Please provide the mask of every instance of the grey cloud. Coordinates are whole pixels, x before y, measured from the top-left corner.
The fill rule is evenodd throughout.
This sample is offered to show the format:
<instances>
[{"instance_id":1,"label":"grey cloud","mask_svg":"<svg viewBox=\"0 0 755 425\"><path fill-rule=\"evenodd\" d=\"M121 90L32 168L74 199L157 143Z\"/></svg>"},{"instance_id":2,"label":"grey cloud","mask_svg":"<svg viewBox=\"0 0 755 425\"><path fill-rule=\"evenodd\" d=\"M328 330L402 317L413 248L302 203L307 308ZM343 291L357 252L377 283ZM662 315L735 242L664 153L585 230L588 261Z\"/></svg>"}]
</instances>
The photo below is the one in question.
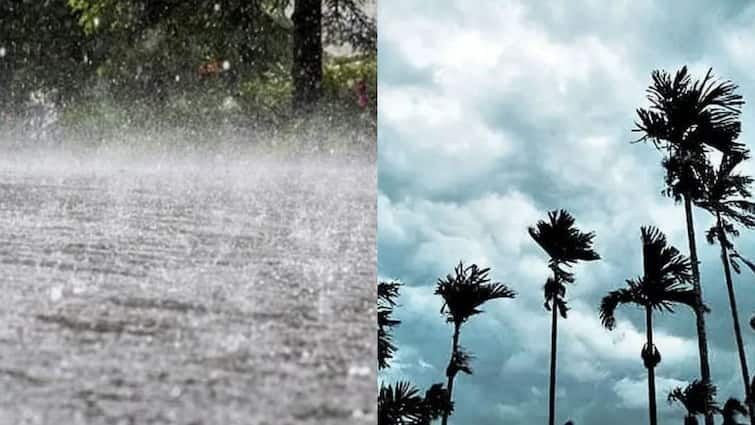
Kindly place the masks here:
<instances>
[{"instance_id":1,"label":"grey cloud","mask_svg":"<svg viewBox=\"0 0 755 425\"><path fill-rule=\"evenodd\" d=\"M654 68L672 69L689 62L697 73L712 65L717 75L735 80L748 101L755 102L754 62L736 49L755 39L751 24L755 9L744 2L593 2L547 2L485 1L406 2L386 0L380 2L380 87L382 92L418 93L433 102L460 108L464 116L454 124L380 119L379 136L379 275L406 282L397 317L403 321L396 334L403 367L383 373L383 379L409 378L422 387L445 380L444 372L450 349L450 328L439 315L440 300L433 301L434 280L450 272L456 260L483 256L496 277L518 290L518 299L492 302L462 330L462 344L475 354L475 375L458 377L453 425L500 423L519 424L542 423L546 418L548 318L542 307L545 257L527 238L526 227L550 209L564 207L573 212L581 228L598 232L596 244L604 262L577 268L577 285L569 289L574 315L560 324L558 422L571 418L578 424L602 424L608 416L615 425L634 424L647 418L643 391L639 403L623 403L616 383L644 385L646 377L639 355L641 344L625 355L589 352L617 341L622 336L595 327L599 298L640 272L639 226L658 225L683 252L688 251L681 207L661 195L660 155L647 145L631 144L635 108L644 104L644 91ZM695 213L706 303L714 310L707 317L715 380L722 399L741 392L729 311L717 248L706 244L703 235L711 221L702 210ZM494 45L505 45L511 26L529 36L519 39L491 65L483 61L469 66L492 66L487 74L465 69L463 64L446 63L456 74L441 70L442 46L475 31L490 35ZM497 156L491 141L484 148L447 155L427 137L472 136L472 131L491 134L509 147L507 153ZM675 315L658 315L656 331L684 344L697 344L692 314L681 306ZM665 379L686 381L697 377L697 353L673 361L678 347L666 346L658 374ZM755 312L755 299L751 295L755 277L746 270L735 281L742 318ZM522 202L497 205L486 216L477 212L483 199L520 193ZM645 327L642 312L626 307L617 316L641 332ZM681 421L683 410L667 405L659 392L661 422ZM737 241L740 250L755 257L755 238L746 234ZM751 146L752 106L745 109L743 141ZM544 69L538 55L563 55L553 60L567 68ZM405 39L421 40L423 48L411 55ZM746 328L745 338L751 354L755 346L755 333ZM581 372L591 361L598 371L593 377ZM381 96L381 116L394 106ZM519 14L504 25L507 9ZM416 108L430 108L420 101Z\"/></svg>"}]
</instances>

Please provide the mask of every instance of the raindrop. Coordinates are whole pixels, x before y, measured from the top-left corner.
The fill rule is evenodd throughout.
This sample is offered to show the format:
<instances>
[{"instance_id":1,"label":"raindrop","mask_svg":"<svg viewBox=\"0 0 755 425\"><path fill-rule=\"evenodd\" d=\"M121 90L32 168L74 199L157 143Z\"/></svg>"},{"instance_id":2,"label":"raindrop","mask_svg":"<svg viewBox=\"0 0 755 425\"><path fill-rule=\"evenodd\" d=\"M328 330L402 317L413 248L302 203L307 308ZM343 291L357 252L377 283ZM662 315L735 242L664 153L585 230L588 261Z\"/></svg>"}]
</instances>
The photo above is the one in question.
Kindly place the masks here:
<instances>
[{"instance_id":1,"label":"raindrop","mask_svg":"<svg viewBox=\"0 0 755 425\"><path fill-rule=\"evenodd\" d=\"M7 52L5 47L0 47L0 58L2 58L6 56Z\"/></svg>"},{"instance_id":2,"label":"raindrop","mask_svg":"<svg viewBox=\"0 0 755 425\"><path fill-rule=\"evenodd\" d=\"M221 8L221 5L219 3L215 3L213 8L215 12L220 12Z\"/></svg>"},{"instance_id":3,"label":"raindrop","mask_svg":"<svg viewBox=\"0 0 755 425\"><path fill-rule=\"evenodd\" d=\"M182 391L180 387L176 386L175 386L171 389L170 394L170 396L173 398L177 398L181 396Z\"/></svg>"},{"instance_id":4,"label":"raindrop","mask_svg":"<svg viewBox=\"0 0 755 425\"><path fill-rule=\"evenodd\" d=\"M348 371L348 375L351 376L356 376L360 377L367 376L370 374L370 368L366 366L361 366L351 365Z\"/></svg>"},{"instance_id":5,"label":"raindrop","mask_svg":"<svg viewBox=\"0 0 755 425\"><path fill-rule=\"evenodd\" d=\"M180 81L180 75L176 75L175 77L175 81L178 82Z\"/></svg>"},{"instance_id":6,"label":"raindrop","mask_svg":"<svg viewBox=\"0 0 755 425\"><path fill-rule=\"evenodd\" d=\"M96 29L97 26L98 28L100 24L100 19L99 17L95 17L93 20L93 23Z\"/></svg>"},{"instance_id":7,"label":"raindrop","mask_svg":"<svg viewBox=\"0 0 755 425\"><path fill-rule=\"evenodd\" d=\"M51 288L49 292L50 298L53 302L57 302L58 301L62 298L63 294L63 288L60 286L56 286Z\"/></svg>"},{"instance_id":8,"label":"raindrop","mask_svg":"<svg viewBox=\"0 0 755 425\"><path fill-rule=\"evenodd\" d=\"M230 62L226 60L222 62L222 68L225 70L229 70L230 68Z\"/></svg>"}]
</instances>

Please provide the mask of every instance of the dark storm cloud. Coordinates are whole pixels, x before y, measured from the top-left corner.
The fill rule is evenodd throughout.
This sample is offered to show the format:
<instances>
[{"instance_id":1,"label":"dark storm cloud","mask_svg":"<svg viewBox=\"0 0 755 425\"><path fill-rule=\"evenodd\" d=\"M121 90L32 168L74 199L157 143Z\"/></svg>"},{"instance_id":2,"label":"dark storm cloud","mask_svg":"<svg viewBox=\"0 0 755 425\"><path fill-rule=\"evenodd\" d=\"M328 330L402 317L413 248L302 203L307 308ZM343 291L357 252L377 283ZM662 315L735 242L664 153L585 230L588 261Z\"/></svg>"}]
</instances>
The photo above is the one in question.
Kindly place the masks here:
<instances>
[{"instance_id":1,"label":"dark storm cloud","mask_svg":"<svg viewBox=\"0 0 755 425\"><path fill-rule=\"evenodd\" d=\"M658 225L683 252L687 250L683 210L663 195L659 155L650 145L630 144L636 108L645 105L645 92L653 68L675 69L686 63L699 76L711 65L717 75L737 81L746 100L755 102L754 60L750 54L755 38L755 7L743 2L565 1L561 2L485 1L405 2L387 0L380 2L379 238L379 275L398 279L406 283L397 315L403 322L396 333L399 349L395 365L382 376L388 380L408 378L423 387L442 381L450 350L451 329L439 315L441 301L432 294L435 281L461 259L492 267L493 277L508 284L520 293L516 300L493 301L462 330L461 343L475 354L473 376L459 376L454 393L458 408L452 424L528 424L546 421L549 317L542 307L542 285L548 273L544 256L525 230L554 207L572 210L581 229L597 231L596 246L604 260L577 268L577 284L568 289L572 312L559 328L558 422L574 419L577 424L601 424L607 416L617 425L646 421L646 376L639 355L645 337L642 313L630 307L618 311L619 327L611 333L601 328L596 309L602 295L640 273L639 226ZM717 248L706 245L703 235L712 222L705 212L695 211L705 299L713 311L708 316L712 371L722 398L741 393L728 306ZM659 316L656 331L663 360L658 371L660 421L680 421L684 413L661 400L669 388L697 377L696 335L691 311L680 307L675 315ZM744 274L735 278L743 319L755 311L752 275ZM744 110L742 140L752 147L752 106ZM755 238L746 234L737 242L740 250L755 256ZM745 344L755 345L755 333L747 331Z\"/></svg>"}]
</instances>

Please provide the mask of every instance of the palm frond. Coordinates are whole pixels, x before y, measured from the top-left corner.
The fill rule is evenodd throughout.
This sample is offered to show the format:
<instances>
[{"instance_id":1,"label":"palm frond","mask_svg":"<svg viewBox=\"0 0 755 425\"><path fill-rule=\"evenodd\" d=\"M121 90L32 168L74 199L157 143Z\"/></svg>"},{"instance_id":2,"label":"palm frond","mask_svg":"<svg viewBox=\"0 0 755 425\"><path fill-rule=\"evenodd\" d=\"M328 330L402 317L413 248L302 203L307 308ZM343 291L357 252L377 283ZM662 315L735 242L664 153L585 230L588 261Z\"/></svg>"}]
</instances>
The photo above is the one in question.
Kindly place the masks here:
<instances>
[{"instance_id":1,"label":"palm frond","mask_svg":"<svg viewBox=\"0 0 755 425\"><path fill-rule=\"evenodd\" d=\"M622 304L635 304L639 306L651 308L655 310L673 312L673 304L682 304L695 307L696 301L691 284L692 279L690 262L675 247L668 245L665 235L653 227L641 227L641 239L643 246L643 277L626 280L626 287L611 292L602 299L600 310L600 316L603 326L610 330L615 327L615 309Z\"/></svg>"},{"instance_id":2,"label":"palm frond","mask_svg":"<svg viewBox=\"0 0 755 425\"><path fill-rule=\"evenodd\" d=\"M615 311L618 306L622 304L626 304L630 303L641 304L642 300L638 296L638 294L634 291L630 288L623 288L612 291L602 299L599 313L602 325L610 330L614 329L616 324L615 315Z\"/></svg>"},{"instance_id":3,"label":"palm frond","mask_svg":"<svg viewBox=\"0 0 755 425\"><path fill-rule=\"evenodd\" d=\"M538 221L535 226L528 228L529 234L548 255L555 264L563 264L569 266L579 261L592 261L600 259L599 255L594 251L592 245L595 234L581 232L575 225L575 218L565 210L549 211L547 221L543 220Z\"/></svg>"},{"instance_id":4,"label":"palm frond","mask_svg":"<svg viewBox=\"0 0 755 425\"><path fill-rule=\"evenodd\" d=\"M550 311L554 302L560 301L565 302L564 298L566 293L566 289L565 285L558 280L552 276L549 276L543 288L544 294L544 307L549 311Z\"/></svg>"},{"instance_id":5,"label":"palm frond","mask_svg":"<svg viewBox=\"0 0 755 425\"><path fill-rule=\"evenodd\" d=\"M396 300L399 295L399 291L401 283L397 281L382 281L378 283L377 296L379 306L380 305L396 306Z\"/></svg>"},{"instance_id":6,"label":"palm frond","mask_svg":"<svg viewBox=\"0 0 755 425\"><path fill-rule=\"evenodd\" d=\"M716 228L714 232L709 232L709 241L717 241L712 236L718 236L719 232L734 237L739 234L732 222L740 224L748 228L755 228L755 204L747 199L751 196L752 178L735 172L735 168L750 157L748 151L724 154L717 169L707 164L700 167L700 172L703 189L700 198L695 200L695 204L706 210L718 220L722 221L722 229Z\"/></svg>"},{"instance_id":7,"label":"palm frond","mask_svg":"<svg viewBox=\"0 0 755 425\"><path fill-rule=\"evenodd\" d=\"M672 303L679 303L694 306L695 302L694 293L690 284L692 280L691 265L689 259L682 255L677 248L668 245L666 238L656 227L641 227L643 250L643 277L634 281L636 289L643 299L643 304L652 308L672 312Z\"/></svg>"},{"instance_id":8,"label":"palm frond","mask_svg":"<svg viewBox=\"0 0 755 425\"><path fill-rule=\"evenodd\" d=\"M378 330L378 365L379 369L384 369L390 367L390 361L393 357L397 348L393 340L393 336L383 328L379 327Z\"/></svg>"},{"instance_id":9,"label":"palm frond","mask_svg":"<svg viewBox=\"0 0 755 425\"><path fill-rule=\"evenodd\" d=\"M723 425L745 425L737 422L737 415L747 415L748 411L746 407L736 398L729 398L724 405L723 409L721 409L721 413L723 418Z\"/></svg>"},{"instance_id":10,"label":"palm frond","mask_svg":"<svg viewBox=\"0 0 755 425\"><path fill-rule=\"evenodd\" d=\"M448 365L446 373L447 377L452 378L460 371L465 373L469 375L474 374L470 364L473 357L469 352L463 349L463 347L459 347L453 354L452 358Z\"/></svg>"},{"instance_id":11,"label":"palm frond","mask_svg":"<svg viewBox=\"0 0 755 425\"><path fill-rule=\"evenodd\" d=\"M731 262L734 267L736 272L739 273L739 265L734 266L738 261L742 261L754 274L755 272L755 262L748 259L743 256L737 251L732 248L732 251L730 257Z\"/></svg>"},{"instance_id":12,"label":"palm frond","mask_svg":"<svg viewBox=\"0 0 755 425\"><path fill-rule=\"evenodd\" d=\"M397 348L393 341L393 337L391 333L392 328L399 325L401 321L392 318L393 309L396 305L396 299L399 295L400 282L393 281L391 282L378 282L377 301L378 305L377 312L378 331L377 335L378 347L378 366L380 370L390 366L390 361L393 357Z\"/></svg>"},{"instance_id":13,"label":"palm frond","mask_svg":"<svg viewBox=\"0 0 755 425\"><path fill-rule=\"evenodd\" d=\"M652 141L655 147L668 155L663 164L666 171L666 187L664 193L673 197L678 201L684 196L696 199L701 195L702 177L699 173L709 148L728 154L746 151L745 146L736 140L741 131L740 116L744 102L742 96L736 93L738 87L729 80L721 81L714 78L712 70L708 71L702 80L693 80L686 66L678 70L674 76L663 70L657 70L652 73L652 82L647 91L650 108L638 108L634 131L641 134L637 141Z\"/></svg>"},{"instance_id":14,"label":"palm frond","mask_svg":"<svg viewBox=\"0 0 755 425\"><path fill-rule=\"evenodd\" d=\"M489 275L489 268L480 268L475 264L465 267L461 261L454 269L454 274L450 274L444 279L439 279L436 286L435 294L440 296L445 300L440 312L447 315L447 321L461 325L471 317L482 312L479 307L488 301L501 298L514 298L517 294L505 284L498 282L491 282Z\"/></svg>"},{"instance_id":15,"label":"palm frond","mask_svg":"<svg viewBox=\"0 0 755 425\"><path fill-rule=\"evenodd\" d=\"M683 389L679 387L674 388L668 395L668 399L669 403L678 402L682 404L690 416L700 415L704 415L718 411L718 406L715 400L716 392L716 387L710 383L702 380L695 380Z\"/></svg>"},{"instance_id":16,"label":"palm frond","mask_svg":"<svg viewBox=\"0 0 755 425\"><path fill-rule=\"evenodd\" d=\"M424 404L427 420L426 425L446 414L450 415L453 411L453 402L449 399L448 390L440 383L435 383L425 392Z\"/></svg>"},{"instance_id":17,"label":"palm frond","mask_svg":"<svg viewBox=\"0 0 755 425\"><path fill-rule=\"evenodd\" d=\"M693 290L688 287L677 286L672 288L667 288L663 295L663 298L659 300L651 306L659 310L664 310L668 312L673 312L672 304L682 304L690 307L694 309L697 304L697 301ZM707 307L704 306L704 310L708 311Z\"/></svg>"},{"instance_id":18,"label":"palm frond","mask_svg":"<svg viewBox=\"0 0 755 425\"><path fill-rule=\"evenodd\" d=\"M393 385L381 385L378 396L378 424L383 425L421 425L426 416L426 412L423 399L419 394L419 390L408 381L401 381Z\"/></svg>"},{"instance_id":19,"label":"palm frond","mask_svg":"<svg viewBox=\"0 0 755 425\"><path fill-rule=\"evenodd\" d=\"M677 248L668 245L665 235L656 228L651 226L643 226L641 229L641 238L643 245L643 263L644 279L656 282L665 282L669 281L678 282L691 282L692 278L691 269L691 265L688 259L681 254Z\"/></svg>"}]
</instances>

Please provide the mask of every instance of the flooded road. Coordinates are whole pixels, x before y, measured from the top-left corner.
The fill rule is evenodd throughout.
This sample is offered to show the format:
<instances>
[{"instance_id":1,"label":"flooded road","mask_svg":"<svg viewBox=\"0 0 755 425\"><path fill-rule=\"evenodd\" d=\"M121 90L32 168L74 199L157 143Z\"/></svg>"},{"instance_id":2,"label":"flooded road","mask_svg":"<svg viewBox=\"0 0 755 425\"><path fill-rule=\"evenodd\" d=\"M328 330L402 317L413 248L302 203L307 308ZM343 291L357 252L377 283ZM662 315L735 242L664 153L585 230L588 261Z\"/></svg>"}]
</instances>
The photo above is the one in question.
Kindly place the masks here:
<instances>
[{"instance_id":1,"label":"flooded road","mask_svg":"<svg viewBox=\"0 0 755 425\"><path fill-rule=\"evenodd\" d=\"M107 158L83 160L64 155L37 156L17 153L0 158L0 424L366 424L375 422L375 339L376 177L374 165L366 161L315 160L298 162L233 159L212 157L164 161L143 161Z\"/></svg>"}]
</instances>

